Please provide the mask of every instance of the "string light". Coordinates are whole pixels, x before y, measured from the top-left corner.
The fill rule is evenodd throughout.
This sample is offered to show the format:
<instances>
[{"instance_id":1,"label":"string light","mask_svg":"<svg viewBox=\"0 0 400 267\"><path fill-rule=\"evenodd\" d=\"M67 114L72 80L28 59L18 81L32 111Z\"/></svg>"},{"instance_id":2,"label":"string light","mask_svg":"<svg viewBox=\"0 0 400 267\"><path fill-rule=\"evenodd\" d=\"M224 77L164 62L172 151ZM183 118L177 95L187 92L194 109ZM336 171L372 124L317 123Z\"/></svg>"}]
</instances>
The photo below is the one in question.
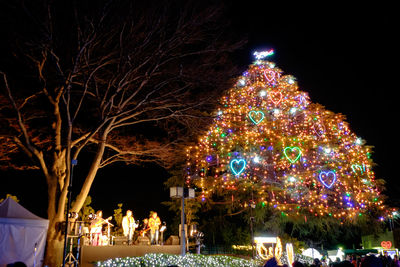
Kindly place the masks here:
<instances>
[{"instance_id":1,"label":"string light","mask_svg":"<svg viewBox=\"0 0 400 267\"><path fill-rule=\"evenodd\" d=\"M165 254L161 253L150 253L140 257L131 257L110 259L105 261L100 261L96 263L96 267L111 267L134 266L204 266L219 266L256 267L261 265L261 261L253 260L249 260L233 257L232 256L216 255L211 256L192 254L186 254L185 256Z\"/></svg>"}]
</instances>

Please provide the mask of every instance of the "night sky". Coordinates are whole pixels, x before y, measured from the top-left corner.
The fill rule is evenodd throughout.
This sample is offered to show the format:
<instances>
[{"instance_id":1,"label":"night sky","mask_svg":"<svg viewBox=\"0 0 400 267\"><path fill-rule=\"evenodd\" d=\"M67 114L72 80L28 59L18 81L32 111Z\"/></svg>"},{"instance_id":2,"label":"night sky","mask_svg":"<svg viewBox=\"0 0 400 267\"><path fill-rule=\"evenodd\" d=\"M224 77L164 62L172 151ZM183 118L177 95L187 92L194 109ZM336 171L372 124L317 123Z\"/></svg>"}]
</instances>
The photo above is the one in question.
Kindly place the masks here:
<instances>
[{"instance_id":1,"label":"night sky","mask_svg":"<svg viewBox=\"0 0 400 267\"><path fill-rule=\"evenodd\" d=\"M374 148L373 160L377 165L375 169L376 177L387 180L387 194L392 202L400 200L400 187L397 181L397 168L395 163L397 159L398 134L395 128L398 123L397 91L398 87L398 42L394 42L398 34L398 20L394 13L395 8L379 3L354 7L337 5L308 7L286 3L269 5L265 0L227 3L224 17L226 21L230 21L229 31L237 37L247 36L248 42L241 50L235 52L236 64L244 71L253 60L252 53L257 50L274 48L275 52L271 59L286 73L296 77L301 90L309 93L312 102L316 102L336 113L341 113L346 116L352 130ZM93 199L92 206L96 209L102 209L106 217L111 216L118 203L124 203L124 208L132 209L135 217L142 220L151 209L160 212L162 220L170 216L166 208L158 203L169 199L169 193L163 184L169 173L156 166L127 166L122 164L102 169L96 178L90 193ZM1 172L0 198L9 193L16 195L21 200L21 204L40 216L46 217L46 184L38 171L22 172ZM80 159L74 171L74 184L79 185L84 174L85 159ZM74 194L78 193L78 187L74 187Z\"/></svg>"}]
</instances>

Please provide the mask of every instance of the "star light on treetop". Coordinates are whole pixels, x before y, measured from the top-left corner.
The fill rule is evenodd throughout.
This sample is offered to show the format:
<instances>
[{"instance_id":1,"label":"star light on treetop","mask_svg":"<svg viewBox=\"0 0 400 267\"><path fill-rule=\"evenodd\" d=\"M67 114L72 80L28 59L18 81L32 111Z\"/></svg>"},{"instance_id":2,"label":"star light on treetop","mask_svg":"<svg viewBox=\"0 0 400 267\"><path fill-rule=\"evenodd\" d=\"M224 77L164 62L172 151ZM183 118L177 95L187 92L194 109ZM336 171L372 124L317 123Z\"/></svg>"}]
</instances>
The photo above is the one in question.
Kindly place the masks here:
<instances>
[{"instance_id":1,"label":"star light on treetop","mask_svg":"<svg viewBox=\"0 0 400 267\"><path fill-rule=\"evenodd\" d=\"M255 51L253 54L257 60L260 60L265 58L274 54L274 50L272 49L265 51L259 51L261 52Z\"/></svg>"}]
</instances>

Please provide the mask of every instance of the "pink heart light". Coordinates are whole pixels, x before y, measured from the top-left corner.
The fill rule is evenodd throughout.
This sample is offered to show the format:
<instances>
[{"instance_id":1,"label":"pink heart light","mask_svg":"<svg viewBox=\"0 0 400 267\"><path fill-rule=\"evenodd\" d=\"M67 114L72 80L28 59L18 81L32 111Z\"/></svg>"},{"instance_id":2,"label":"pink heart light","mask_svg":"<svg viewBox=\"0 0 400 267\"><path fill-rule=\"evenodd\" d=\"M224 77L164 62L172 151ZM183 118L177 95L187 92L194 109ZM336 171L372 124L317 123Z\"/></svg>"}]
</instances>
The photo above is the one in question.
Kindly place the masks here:
<instances>
[{"instance_id":1,"label":"pink heart light","mask_svg":"<svg viewBox=\"0 0 400 267\"><path fill-rule=\"evenodd\" d=\"M268 82L271 82L275 80L275 72L271 70L267 69L265 70L264 71L264 76Z\"/></svg>"},{"instance_id":2,"label":"pink heart light","mask_svg":"<svg viewBox=\"0 0 400 267\"><path fill-rule=\"evenodd\" d=\"M384 249L390 249L392 245L392 242L390 241L383 241L382 240L381 245Z\"/></svg>"}]
</instances>

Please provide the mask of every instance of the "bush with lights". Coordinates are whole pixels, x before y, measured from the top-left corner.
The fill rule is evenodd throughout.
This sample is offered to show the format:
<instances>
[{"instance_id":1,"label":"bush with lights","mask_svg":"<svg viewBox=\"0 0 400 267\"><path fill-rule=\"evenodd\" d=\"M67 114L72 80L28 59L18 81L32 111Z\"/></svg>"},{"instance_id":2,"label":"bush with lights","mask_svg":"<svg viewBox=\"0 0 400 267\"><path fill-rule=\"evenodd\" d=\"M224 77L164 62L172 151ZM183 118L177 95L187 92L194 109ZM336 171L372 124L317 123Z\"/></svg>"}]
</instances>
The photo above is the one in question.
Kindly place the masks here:
<instances>
[{"instance_id":1,"label":"bush with lights","mask_svg":"<svg viewBox=\"0 0 400 267\"><path fill-rule=\"evenodd\" d=\"M125 267L154 266L167 266L172 265L190 267L204 266L217 267L223 266L240 267L253 267L260 266L261 262L253 261L227 256L206 256L202 255L188 254L184 256L164 254L146 254L145 256L141 257L118 258L105 261L101 262L97 262L96 267Z\"/></svg>"}]
</instances>

